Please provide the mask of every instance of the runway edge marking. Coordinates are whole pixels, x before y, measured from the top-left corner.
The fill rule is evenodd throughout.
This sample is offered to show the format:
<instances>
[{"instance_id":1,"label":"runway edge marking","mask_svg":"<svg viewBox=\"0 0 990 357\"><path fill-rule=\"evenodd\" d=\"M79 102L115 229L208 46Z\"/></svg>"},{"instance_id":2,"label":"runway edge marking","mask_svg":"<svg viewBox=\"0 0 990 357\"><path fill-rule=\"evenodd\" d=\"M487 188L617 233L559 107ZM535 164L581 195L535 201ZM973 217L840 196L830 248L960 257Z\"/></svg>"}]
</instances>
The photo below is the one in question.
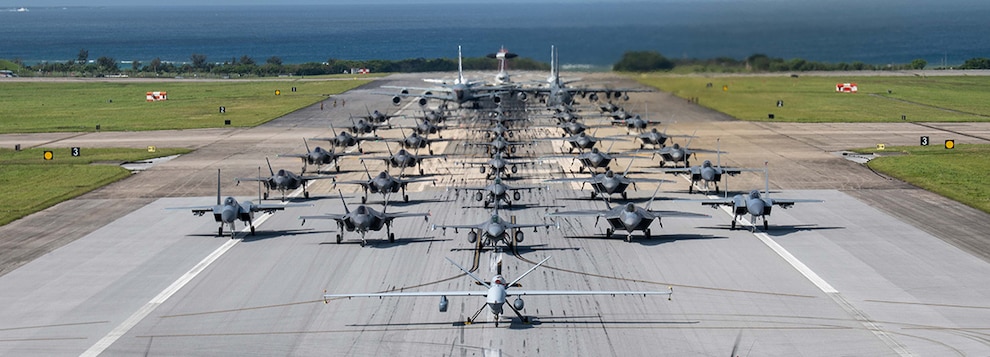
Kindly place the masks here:
<instances>
[{"instance_id":1,"label":"runway edge marking","mask_svg":"<svg viewBox=\"0 0 990 357\"><path fill-rule=\"evenodd\" d=\"M157 295L88 349L82 353L79 357L95 357L101 354L115 342L122 337L147 316L218 259L235 245L243 240L238 238L229 240L219 247ZM252 225L259 226L270 218L273 214L264 214L254 221ZM288 196L297 196L302 189L298 189ZM249 226L242 229L241 234L250 230Z\"/></svg>"},{"instance_id":2,"label":"runway edge marking","mask_svg":"<svg viewBox=\"0 0 990 357\"><path fill-rule=\"evenodd\" d=\"M752 234L776 253L829 297L845 311L872 333L893 351L902 357L915 356L904 345L895 339L865 313L854 306L848 300L844 298L840 292L774 240L766 232L758 232L754 230ZM743 226L753 226L753 223L741 216L739 220ZM719 207L731 217L735 219L732 209L728 207ZM707 195L708 198L718 198L718 196ZM684 178L690 179L684 176L678 175Z\"/></svg>"}]
</instances>

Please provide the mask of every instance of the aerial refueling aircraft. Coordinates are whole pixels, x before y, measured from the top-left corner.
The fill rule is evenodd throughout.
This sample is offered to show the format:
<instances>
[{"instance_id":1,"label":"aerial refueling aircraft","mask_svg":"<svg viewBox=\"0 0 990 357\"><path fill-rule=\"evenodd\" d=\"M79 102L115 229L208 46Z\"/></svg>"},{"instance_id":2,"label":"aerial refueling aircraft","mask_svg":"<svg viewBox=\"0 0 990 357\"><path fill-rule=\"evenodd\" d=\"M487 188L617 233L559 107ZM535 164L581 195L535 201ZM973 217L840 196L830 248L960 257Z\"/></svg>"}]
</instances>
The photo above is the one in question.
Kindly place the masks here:
<instances>
[{"instance_id":1,"label":"aerial refueling aircraft","mask_svg":"<svg viewBox=\"0 0 990 357\"><path fill-rule=\"evenodd\" d=\"M250 226L251 234L255 235L255 228L253 224L254 216L255 212L273 213L277 211L283 210L287 207L295 207L312 206L312 204L255 204L250 201L238 202L235 198L231 197L221 198L220 181L220 171L218 168L217 173L217 197L215 205L208 206L170 207L166 210L175 210L190 209L195 216L202 216L208 213L212 213L217 223L219 223L218 236L224 236L224 224L230 228L230 238L234 238L236 221L239 220Z\"/></svg>"},{"instance_id":2,"label":"aerial refueling aircraft","mask_svg":"<svg viewBox=\"0 0 990 357\"><path fill-rule=\"evenodd\" d=\"M509 297L515 297L513 303L508 306L524 324L529 323L530 319L519 312L524 309L525 304L521 297L525 295L540 296L613 295L666 295L670 299L672 295L672 288L668 288L668 291L599 291L565 290L519 290L511 288L522 287L518 283L527 275L551 258L547 257L514 280L510 282L500 274L495 275L488 283L481 279L449 258L447 260L476 281L478 285L484 286L484 290L448 291L392 292L384 293L344 293L324 294L324 302L329 304L329 299L335 298L370 297L440 297L439 312L446 312L449 304L447 296L484 296L486 300L484 304L474 315L466 320L466 324L474 323L477 317L487 308L493 313L495 327L499 325L500 320Z\"/></svg>"}]
</instances>

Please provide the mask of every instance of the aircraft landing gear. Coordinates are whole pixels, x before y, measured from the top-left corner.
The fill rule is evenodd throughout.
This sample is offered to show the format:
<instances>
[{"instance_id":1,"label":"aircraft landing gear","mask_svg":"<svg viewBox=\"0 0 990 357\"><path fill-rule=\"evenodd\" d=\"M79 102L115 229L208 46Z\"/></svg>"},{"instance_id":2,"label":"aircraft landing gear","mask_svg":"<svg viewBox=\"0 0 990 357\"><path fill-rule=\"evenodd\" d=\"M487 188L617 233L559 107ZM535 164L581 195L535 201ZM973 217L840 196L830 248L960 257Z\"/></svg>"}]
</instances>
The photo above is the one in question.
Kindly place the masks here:
<instances>
[{"instance_id":1,"label":"aircraft landing gear","mask_svg":"<svg viewBox=\"0 0 990 357\"><path fill-rule=\"evenodd\" d=\"M342 241L342 235L340 234L336 234L336 244L340 244Z\"/></svg>"},{"instance_id":2,"label":"aircraft landing gear","mask_svg":"<svg viewBox=\"0 0 990 357\"><path fill-rule=\"evenodd\" d=\"M223 235L223 226L221 225L218 229L218 233L217 237L218 236L222 237Z\"/></svg>"},{"instance_id":3,"label":"aircraft landing gear","mask_svg":"<svg viewBox=\"0 0 990 357\"><path fill-rule=\"evenodd\" d=\"M394 233L389 233L388 235L388 239L390 243L394 243L395 241L395 237Z\"/></svg>"},{"instance_id":4,"label":"aircraft landing gear","mask_svg":"<svg viewBox=\"0 0 990 357\"><path fill-rule=\"evenodd\" d=\"M628 233L625 240L627 241L625 242L632 242L632 233Z\"/></svg>"},{"instance_id":5,"label":"aircraft landing gear","mask_svg":"<svg viewBox=\"0 0 990 357\"><path fill-rule=\"evenodd\" d=\"M409 196L407 195L403 195L403 200L404 202L408 202L409 200Z\"/></svg>"},{"instance_id":6,"label":"aircraft landing gear","mask_svg":"<svg viewBox=\"0 0 990 357\"><path fill-rule=\"evenodd\" d=\"M765 219L764 218L763 225L765 233L767 230L768 232L768 221Z\"/></svg>"},{"instance_id":7,"label":"aircraft landing gear","mask_svg":"<svg viewBox=\"0 0 990 357\"><path fill-rule=\"evenodd\" d=\"M735 230L736 228L736 221L734 218L731 223L730 231L731 230Z\"/></svg>"},{"instance_id":8,"label":"aircraft landing gear","mask_svg":"<svg viewBox=\"0 0 990 357\"><path fill-rule=\"evenodd\" d=\"M645 233L645 238L647 239L651 239L651 231L650 229L646 229L644 233Z\"/></svg>"},{"instance_id":9,"label":"aircraft landing gear","mask_svg":"<svg viewBox=\"0 0 990 357\"><path fill-rule=\"evenodd\" d=\"M627 199L627 194L626 192L622 192L621 195L622 199L625 200Z\"/></svg>"},{"instance_id":10,"label":"aircraft landing gear","mask_svg":"<svg viewBox=\"0 0 990 357\"><path fill-rule=\"evenodd\" d=\"M250 227L251 234L252 236L255 235L255 228L252 224ZM233 237L233 234L232 235Z\"/></svg>"},{"instance_id":11,"label":"aircraft landing gear","mask_svg":"<svg viewBox=\"0 0 990 357\"><path fill-rule=\"evenodd\" d=\"M689 194L692 194L693 192L694 185L692 182L689 186Z\"/></svg>"},{"instance_id":12,"label":"aircraft landing gear","mask_svg":"<svg viewBox=\"0 0 990 357\"><path fill-rule=\"evenodd\" d=\"M607 239L612 237L614 230L611 228L606 228L606 230L605 235Z\"/></svg>"}]
</instances>

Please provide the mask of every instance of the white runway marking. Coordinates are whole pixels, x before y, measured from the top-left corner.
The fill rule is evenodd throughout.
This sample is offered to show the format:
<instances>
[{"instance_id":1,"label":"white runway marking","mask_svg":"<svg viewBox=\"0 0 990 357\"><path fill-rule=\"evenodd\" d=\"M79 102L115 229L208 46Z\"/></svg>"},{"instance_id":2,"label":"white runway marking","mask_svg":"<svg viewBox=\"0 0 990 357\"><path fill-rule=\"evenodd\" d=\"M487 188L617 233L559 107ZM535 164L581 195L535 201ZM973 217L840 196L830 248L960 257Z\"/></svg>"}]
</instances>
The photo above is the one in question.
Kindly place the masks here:
<instances>
[{"instance_id":1,"label":"white runway marking","mask_svg":"<svg viewBox=\"0 0 990 357\"><path fill-rule=\"evenodd\" d=\"M206 257L178 279L153 298L115 328L79 356L81 357L95 357L100 355L115 342L129 331L158 307L233 247L243 239L238 238L229 240ZM263 214L252 223L255 227L260 226L273 214ZM296 197L302 192L300 187L289 196ZM250 226L246 226L239 232L244 233L250 231Z\"/></svg>"}]
</instances>

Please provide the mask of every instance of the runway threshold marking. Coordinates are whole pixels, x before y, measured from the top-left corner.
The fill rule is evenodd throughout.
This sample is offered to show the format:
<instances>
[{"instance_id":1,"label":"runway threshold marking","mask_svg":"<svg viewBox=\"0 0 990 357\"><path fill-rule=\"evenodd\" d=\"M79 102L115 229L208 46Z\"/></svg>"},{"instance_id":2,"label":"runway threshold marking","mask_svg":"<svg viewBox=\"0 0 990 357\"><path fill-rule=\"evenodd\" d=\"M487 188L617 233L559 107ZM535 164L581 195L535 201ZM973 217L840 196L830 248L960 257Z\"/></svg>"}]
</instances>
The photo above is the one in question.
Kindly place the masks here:
<instances>
[{"instance_id":1,"label":"runway threshold marking","mask_svg":"<svg viewBox=\"0 0 990 357\"><path fill-rule=\"evenodd\" d=\"M94 357L98 356L145 318L152 312L207 268L235 245L243 240L239 238L230 239L207 256L187 272L162 291L88 349L82 353L79 357ZM264 223L273 214L265 213L251 223L257 227ZM288 196L297 197L302 192L301 187ZM250 232L250 226L242 228L241 233Z\"/></svg>"},{"instance_id":2,"label":"runway threshold marking","mask_svg":"<svg viewBox=\"0 0 990 357\"><path fill-rule=\"evenodd\" d=\"M902 357L913 356L906 346L896 340L889 334L876 322L865 313L854 306L836 289L764 232L757 232L754 228L753 235L776 253L835 302L845 311L872 333L893 351ZM754 227L753 223L744 217L740 217L739 221L744 226ZM736 219L731 207L721 206L721 209L734 219ZM708 195L707 198L720 198L716 195Z\"/></svg>"}]
</instances>

